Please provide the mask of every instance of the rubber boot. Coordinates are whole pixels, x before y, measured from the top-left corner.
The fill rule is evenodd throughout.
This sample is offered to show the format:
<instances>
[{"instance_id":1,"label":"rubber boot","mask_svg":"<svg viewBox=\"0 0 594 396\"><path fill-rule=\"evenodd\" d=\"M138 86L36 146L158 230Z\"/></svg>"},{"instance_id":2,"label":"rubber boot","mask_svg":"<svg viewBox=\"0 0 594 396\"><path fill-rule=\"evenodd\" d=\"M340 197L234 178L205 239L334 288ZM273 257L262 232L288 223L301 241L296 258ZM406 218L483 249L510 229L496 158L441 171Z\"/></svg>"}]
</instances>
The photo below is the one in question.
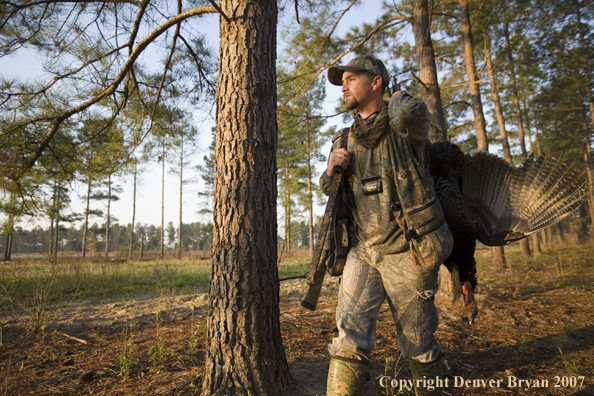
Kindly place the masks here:
<instances>
[{"instance_id":1,"label":"rubber boot","mask_svg":"<svg viewBox=\"0 0 594 396\"><path fill-rule=\"evenodd\" d=\"M414 387L416 396L442 396L443 394L444 379L443 366L443 354L440 354L438 358L434 361L429 363L420 363L412 360L410 364ZM419 380L419 386L417 386L417 380Z\"/></svg>"},{"instance_id":2,"label":"rubber boot","mask_svg":"<svg viewBox=\"0 0 594 396\"><path fill-rule=\"evenodd\" d=\"M366 381L366 376L368 369L368 364L364 364L340 360L333 358L331 358L328 375L326 396L362 396L364 385Z\"/></svg>"}]
</instances>

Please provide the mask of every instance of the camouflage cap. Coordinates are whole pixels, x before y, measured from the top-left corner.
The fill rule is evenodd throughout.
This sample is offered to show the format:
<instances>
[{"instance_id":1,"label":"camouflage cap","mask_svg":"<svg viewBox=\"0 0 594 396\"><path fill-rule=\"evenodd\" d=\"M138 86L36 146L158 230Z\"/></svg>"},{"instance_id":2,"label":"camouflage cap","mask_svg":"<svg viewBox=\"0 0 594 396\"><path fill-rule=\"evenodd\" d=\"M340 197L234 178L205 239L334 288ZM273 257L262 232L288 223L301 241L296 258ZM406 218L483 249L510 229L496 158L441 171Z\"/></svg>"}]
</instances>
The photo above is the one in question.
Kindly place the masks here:
<instances>
[{"instance_id":1,"label":"camouflage cap","mask_svg":"<svg viewBox=\"0 0 594 396\"><path fill-rule=\"evenodd\" d=\"M386 67L382 61L370 55L359 57L353 59L344 66L333 66L328 69L328 79L333 85L342 86L342 75L344 71L366 71L370 73L381 77L386 87L389 86L389 76Z\"/></svg>"}]
</instances>

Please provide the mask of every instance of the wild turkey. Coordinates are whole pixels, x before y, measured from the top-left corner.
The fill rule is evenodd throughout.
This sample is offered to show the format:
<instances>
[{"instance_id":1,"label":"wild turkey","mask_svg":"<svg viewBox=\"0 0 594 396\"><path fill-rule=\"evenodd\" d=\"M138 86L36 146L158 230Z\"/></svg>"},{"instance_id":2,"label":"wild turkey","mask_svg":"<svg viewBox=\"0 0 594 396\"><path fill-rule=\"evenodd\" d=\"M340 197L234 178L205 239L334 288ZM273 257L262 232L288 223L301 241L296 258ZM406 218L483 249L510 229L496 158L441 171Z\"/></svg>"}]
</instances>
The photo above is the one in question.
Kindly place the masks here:
<instances>
[{"instance_id":1,"label":"wild turkey","mask_svg":"<svg viewBox=\"0 0 594 396\"><path fill-rule=\"evenodd\" d=\"M561 154L554 155L547 161L544 154L535 159L532 153L526 161L517 167L494 155L481 151L471 156L464 154L458 146L448 141L433 143L429 150L431 170L437 196L443 209L445 218L454 235L454 249L444 264L456 282L458 273L461 286L456 287L464 296L464 309L471 326L478 311L473 294L477 284L475 255L476 239L488 246L501 246L520 240L565 218L581 205L586 192L586 176L581 168L570 170L573 158L559 164Z\"/></svg>"}]
</instances>

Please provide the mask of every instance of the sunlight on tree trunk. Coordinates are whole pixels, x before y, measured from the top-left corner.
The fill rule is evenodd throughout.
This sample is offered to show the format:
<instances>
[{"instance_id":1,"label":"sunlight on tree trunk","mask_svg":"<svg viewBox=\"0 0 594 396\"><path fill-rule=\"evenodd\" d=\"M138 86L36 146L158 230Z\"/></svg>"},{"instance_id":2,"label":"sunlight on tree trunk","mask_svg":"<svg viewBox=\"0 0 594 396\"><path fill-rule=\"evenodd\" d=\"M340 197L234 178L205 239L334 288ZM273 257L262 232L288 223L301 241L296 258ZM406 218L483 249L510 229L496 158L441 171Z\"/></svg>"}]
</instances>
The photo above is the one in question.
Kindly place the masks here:
<instances>
[{"instance_id":1,"label":"sunlight on tree trunk","mask_svg":"<svg viewBox=\"0 0 594 396\"><path fill-rule=\"evenodd\" d=\"M276 112L276 43L277 5L275 0L224 0L219 3L225 14L232 17L229 23L220 17L220 50L217 101L215 201L213 223L212 273L210 282L206 356L201 395L205 396L224 395L283 395L288 393L291 380L281 338L279 316L279 285L277 268L276 161L277 137Z\"/></svg>"}]
</instances>

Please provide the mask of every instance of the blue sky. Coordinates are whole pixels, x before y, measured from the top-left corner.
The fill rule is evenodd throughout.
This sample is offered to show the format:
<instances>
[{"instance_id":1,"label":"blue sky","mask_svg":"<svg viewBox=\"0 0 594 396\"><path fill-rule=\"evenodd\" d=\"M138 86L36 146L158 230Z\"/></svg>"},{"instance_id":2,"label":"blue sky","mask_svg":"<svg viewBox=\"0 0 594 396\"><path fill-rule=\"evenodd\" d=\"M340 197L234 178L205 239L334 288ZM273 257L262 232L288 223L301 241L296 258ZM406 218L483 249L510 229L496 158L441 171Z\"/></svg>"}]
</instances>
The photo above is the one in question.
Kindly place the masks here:
<instances>
[{"instance_id":1,"label":"blue sky","mask_svg":"<svg viewBox=\"0 0 594 396\"><path fill-rule=\"evenodd\" d=\"M202 163L202 159L207 152L211 137L210 131L214 123L214 118L196 114L196 125L200 131L191 165L184 172L187 177L196 180L184 186L184 222L209 221L211 219L197 214L199 202L197 192L203 188L202 180L191 169L194 165ZM161 164L143 164L141 173L138 178L136 222L159 225L161 221ZM22 50L0 59L0 73L6 77L17 77L21 79L35 78L42 75L41 62L32 51ZM338 27L337 32L342 33L352 26L374 21L379 15L379 9L368 5L377 3L376 1L366 0L348 12ZM165 180L165 223L172 221L177 227L179 208L179 176L166 171ZM112 213L118 220L120 224L128 224L131 220L132 197L133 185L131 176L126 176L115 181L123 188L120 200L112 204ZM210 15L200 18L200 29L206 32L211 46L218 52L218 15ZM327 101L325 107L327 113L332 114L341 95L340 88L326 83ZM82 200L77 197L86 194L86 185L74 185L71 208L74 212L82 212L84 208ZM291 7L283 16L283 23L296 23L293 9ZM144 63L159 63L156 55L148 53L140 60ZM333 123L341 123L340 116L329 120L329 126ZM324 164L318 167L316 179L325 168ZM318 206L315 210L316 214L323 214L323 207ZM94 207L104 210L104 203L95 203ZM41 219L37 222L44 227L48 226L46 221ZM103 223L105 219L95 218L91 222ZM330 150L330 142L323 149L324 154ZM20 224L31 228L36 223ZM353 56L348 54L343 63L347 62ZM282 225L281 214L279 210L279 225ZM279 54L282 50L283 43L279 43ZM279 26L279 34L282 28L282 22Z\"/></svg>"}]
</instances>

